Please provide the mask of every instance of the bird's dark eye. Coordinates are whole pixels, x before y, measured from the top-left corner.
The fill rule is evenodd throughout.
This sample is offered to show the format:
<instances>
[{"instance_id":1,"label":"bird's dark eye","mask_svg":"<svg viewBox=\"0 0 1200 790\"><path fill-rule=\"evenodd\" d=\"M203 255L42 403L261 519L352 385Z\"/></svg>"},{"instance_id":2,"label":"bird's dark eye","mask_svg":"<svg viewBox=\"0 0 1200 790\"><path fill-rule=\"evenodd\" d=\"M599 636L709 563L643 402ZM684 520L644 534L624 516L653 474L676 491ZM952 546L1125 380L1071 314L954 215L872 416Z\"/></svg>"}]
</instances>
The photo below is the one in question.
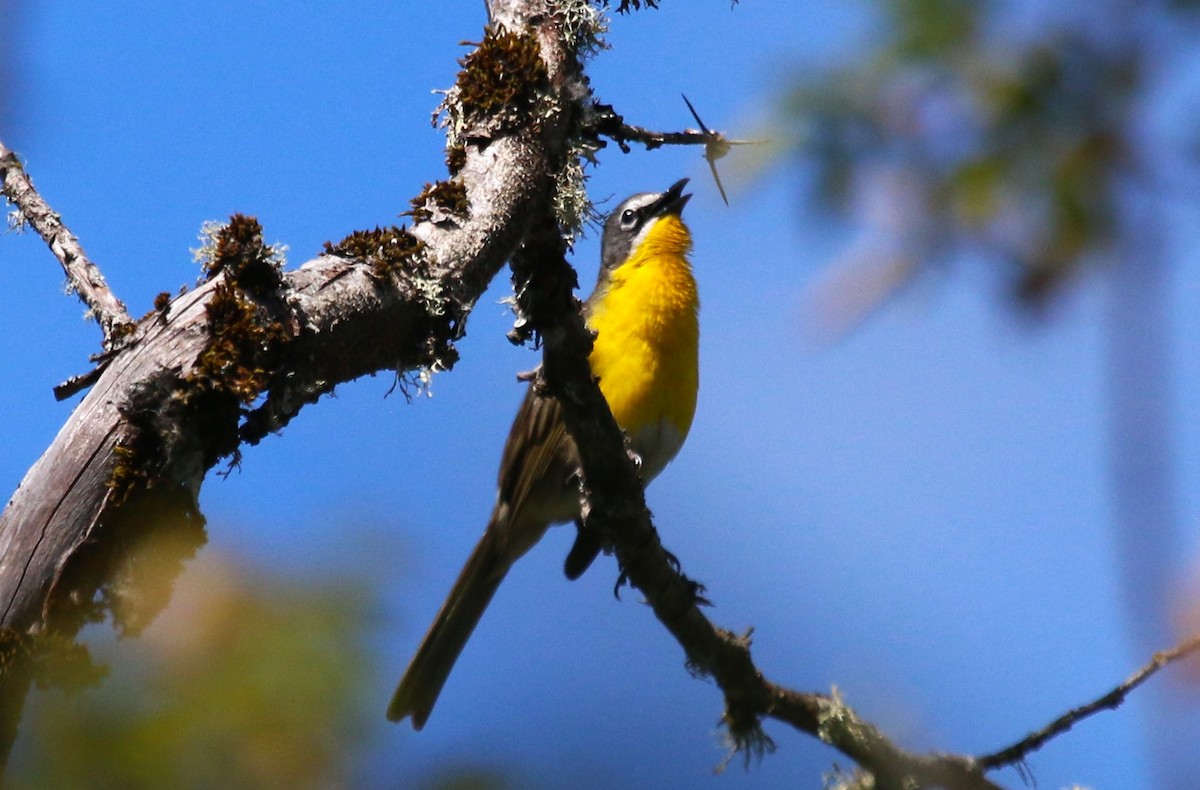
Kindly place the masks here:
<instances>
[{"instance_id":1,"label":"bird's dark eye","mask_svg":"<svg viewBox=\"0 0 1200 790\"><path fill-rule=\"evenodd\" d=\"M636 223L638 213L633 209L627 209L621 213L621 223L624 228L628 229L633 227Z\"/></svg>"}]
</instances>

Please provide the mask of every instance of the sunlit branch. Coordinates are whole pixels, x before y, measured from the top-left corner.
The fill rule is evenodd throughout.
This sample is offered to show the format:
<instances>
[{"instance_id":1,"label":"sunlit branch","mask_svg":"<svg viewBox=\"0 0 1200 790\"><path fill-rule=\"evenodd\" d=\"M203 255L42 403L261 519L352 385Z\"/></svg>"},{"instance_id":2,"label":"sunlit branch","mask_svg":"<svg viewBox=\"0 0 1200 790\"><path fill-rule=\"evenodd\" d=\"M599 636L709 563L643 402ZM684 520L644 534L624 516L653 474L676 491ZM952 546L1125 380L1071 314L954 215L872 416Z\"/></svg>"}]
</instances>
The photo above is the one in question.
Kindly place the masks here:
<instances>
[{"instance_id":1,"label":"sunlit branch","mask_svg":"<svg viewBox=\"0 0 1200 790\"><path fill-rule=\"evenodd\" d=\"M77 239L40 195L14 152L0 142L0 192L16 209L16 224L29 224L47 244L62 266L72 288L87 307L102 329L105 348L110 348L134 326L124 305L111 291L98 267L87 257Z\"/></svg>"}]
</instances>

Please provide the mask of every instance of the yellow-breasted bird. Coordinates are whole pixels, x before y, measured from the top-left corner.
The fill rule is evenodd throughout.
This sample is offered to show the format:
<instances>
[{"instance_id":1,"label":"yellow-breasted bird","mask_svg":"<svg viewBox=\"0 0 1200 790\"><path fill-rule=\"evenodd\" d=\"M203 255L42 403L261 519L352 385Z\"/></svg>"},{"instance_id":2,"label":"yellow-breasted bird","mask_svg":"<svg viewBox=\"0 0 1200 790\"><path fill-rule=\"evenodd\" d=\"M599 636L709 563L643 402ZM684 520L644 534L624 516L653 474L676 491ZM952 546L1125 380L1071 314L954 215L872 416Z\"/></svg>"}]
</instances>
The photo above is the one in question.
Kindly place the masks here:
<instances>
[{"instance_id":1,"label":"yellow-breasted bird","mask_svg":"<svg viewBox=\"0 0 1200 790\"><path fill-rule=\"evenodd\" d=\"M664 192L636 194L621 203L605 222L602 238L602 260L596 288L583 306L586 323L596 335L589 363L618 425L627 433L645 483L654 478L678 452L689 430L695 410L698 385L698 293L688 257L693 241L680 215L691 196L682 192L688 180L683 178ZM410 716L415 730L423 727L454 664L507 572L553 525L579 519L578 452L565 429L558 400L535 392L531 385L516 416L501 458L497 501L485 531L407 669L388 709L388 719L398 721ZM602 549L600 538L582 527L565 563L565 574L573 580L583 573Z\"/></svg>"}]
</instances>

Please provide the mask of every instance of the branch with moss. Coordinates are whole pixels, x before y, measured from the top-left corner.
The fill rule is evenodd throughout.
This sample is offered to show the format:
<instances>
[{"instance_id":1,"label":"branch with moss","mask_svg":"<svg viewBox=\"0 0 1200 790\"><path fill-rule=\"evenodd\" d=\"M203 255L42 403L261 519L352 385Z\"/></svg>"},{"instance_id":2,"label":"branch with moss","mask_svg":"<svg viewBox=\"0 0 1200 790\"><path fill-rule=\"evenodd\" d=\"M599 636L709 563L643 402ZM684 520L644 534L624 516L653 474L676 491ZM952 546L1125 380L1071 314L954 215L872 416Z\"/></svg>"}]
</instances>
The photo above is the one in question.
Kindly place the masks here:
<instances>
[{"instance_id":1,"label":"branch with moss","mask_svg":"<svg viewBox=\"0 0 1200 790\"><path fill-rule=\"evenodd\" d=\"M207 234L203 285L173 299L164 294L113 352L68 423L27 475L0 519L0 750L10 747L26 689L49 645L69 645L82 624L111 616L119 629L134 633L155 614L166 592L149 593L137 575L136 548L148 530L177 530L186 553L205 542L196 501L206 471L282 427L336 384L385 369L407 374L451 367L467 315L501 265L511 257L521 314L545 342L544 383L560 400L582 458L583 512L589 527L609 536L624 577L646 597L660 621L681 645L694 672L713 678L725 696L724 722L736 751L750 756L774 748L761 723L769 717L828 743L860 765L874 788L946 787L979 790L997 788L983 773L1015 761L1093 711L1080 709L1011 748L986 757L908 753L862 719L836 695L798 692L768 680L751 659L750 639L719 628L703 614L703 587L684 575L660 542L645 505L641 482L587 363L591 342L574 295L576 276L565 260L562 205L574 202L561 174L569 171L588 92L581 79L577 53L588 46L577 19L565 20L535 0L491 0L492 28L469 56L444 106L449 178L426 186L410 203L413 226L355 231L294 271L286 271L255 220L239 215ZM1151 673L1146 672L1092 707L1116 703ZM705 129L688 137L709 146L725 138ZM6 189L16 158L2 147ZM614 133L636 140L622 120Z\"/></svg>"},{"instance_id":2,"label":"branch with moss","mask_svg":"<svg viewBox=\"0 0 1200 790\"><path fill-rule=\"evenodd\" d=\"M10 750L29 684L53 645L70 644L83 624L111 617L117 629L134 633L160 609L169 583L152 590L138 579L137 549L150 532L178 531L185 556L204 543L203 521L196 504L205 473L222 462L237 464L240 449L278 430L337 384L387 369L407 377L452 367L468 313L525 233L534 205L542 205L560 185L559 167L565 150L578 86L570 82L575 47L540 3L496 0L491 6L496 21L457 74L447 180L428 186L411 202L413 225L354 232L295 270L285 272L255 219L239 216L206 232L203 285L174 298L162 293L151 311L134 324L104 300L107 289L80 288L103 322L130 327L126 341L111 348L99 373L81 376L67 387L91 387L44 455L30 469L0 517L0 758ZM46 236L73 278L86 285L104 282L51 210L36 201L14 154L2 149L6 194L16 194L24 218Z\"/></svg>"}]
</instances>

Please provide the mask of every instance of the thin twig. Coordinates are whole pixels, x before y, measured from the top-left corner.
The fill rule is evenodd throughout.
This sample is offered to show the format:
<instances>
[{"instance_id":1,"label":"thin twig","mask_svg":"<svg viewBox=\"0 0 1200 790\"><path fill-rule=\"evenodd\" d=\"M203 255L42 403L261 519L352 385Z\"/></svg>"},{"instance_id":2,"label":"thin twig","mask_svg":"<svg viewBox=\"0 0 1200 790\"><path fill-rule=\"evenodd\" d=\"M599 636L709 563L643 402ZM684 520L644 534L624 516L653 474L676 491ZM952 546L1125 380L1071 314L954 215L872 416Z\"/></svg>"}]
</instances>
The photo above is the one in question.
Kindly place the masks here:
<instances>
[{"instance_id":1,"label":"thin twig","mask_svg":"<svg viewBox=\"0 0 1200 790\"><path fill-rule=\"evenodd\" d=\"M76 375L57 385L53 389L56 400L61 401L71 397L81 391L90 387L96 382L107 367L107 360L86 373Z\"/></svg>"},{"instance_id":2,"label":"thin twig","mask_svg":"<svg viewBox=\"0 0 1200 790\"><path fill-rule=\"evenodd\" d=\"M716 131L687 129L676 132L660 132L629 124L608 105L596 105L600 120L597 129L599 133L613 140L626 152L630 150L627 145L630 141L642 144L650 151L666 145L694 145L715 146L718 150L730 146L763 144L767 141L755 140L728 140L723 133Z\"/></svg>"},{"instance_id":3,"label":"thin twig","mask_svg":"<svg viewBox=\"0 0 1200 790\"><path fill-rule=\"evenodd\" d=\"M625 123L624 118L609 105L597 104L593 105L597 117L596 132L613 140L625 154L630 152L629 141L641 143L648 151L667 145L703 145L705 149L705 158L724 202L728 205L728 199L716 169L716 161L726 155L733 146L764 144L763 140L730 140L723 133L708 129L687 97L683 95L683 100L699 126L699 130L688 129L678 132L660 132Z\"/></svg>"},{"instance_id":4,"label":"thin twig","mask_svg":"<svg viewBox=\"0 0 1200 790\"><path fill-rule=\"evenodd\" d=\"M705 158L708 164L715 183L726 206L730 203L720 179L716 164L717 160L727 154L733 144L724 139L723 135L717 134L708 129L691 103L685 95L681 94L684 102L699 126L702 133L713 137L712 141L705 145Z\"/></svg>"},{"instance_id":5,"label":"thin twig","mask_svg":"<svg viewBox=\"0 0 1200 790\"><path fill-rule=\"evenodd\" d=\"M47 244L62 266L71 286L98 322L104 334L104 345L106 349L112 348L118 340L128 335L133 323L123 303L112 293L98 267L87 257L77 239L62 222L58 214L47 204L36 190L15 153L0 142L0 193L16 208L18 221L30 225Z\"/></svg>"},{"instance_id":6,"label":"thin twig","mask_svg":"<svg viewBox=\"0 0 1200 790\"><path fill-rule=\"evenodd\" d=\"M1020 762L1033 752L1039 749L1049 740L1071 729L1074 724L1102 710L1115 709L1124 702L1128 694L1168 664L1200 651L1200 634L1189 638L1169 650L1156 653L1149 662L1122 683L1107 693L1091 702L1073 709L1060 716L1041 729L1033 732L1020 741L999 751L978 758L977 763L986 769L990 769Z\"/></svg>"}]
</instances>

